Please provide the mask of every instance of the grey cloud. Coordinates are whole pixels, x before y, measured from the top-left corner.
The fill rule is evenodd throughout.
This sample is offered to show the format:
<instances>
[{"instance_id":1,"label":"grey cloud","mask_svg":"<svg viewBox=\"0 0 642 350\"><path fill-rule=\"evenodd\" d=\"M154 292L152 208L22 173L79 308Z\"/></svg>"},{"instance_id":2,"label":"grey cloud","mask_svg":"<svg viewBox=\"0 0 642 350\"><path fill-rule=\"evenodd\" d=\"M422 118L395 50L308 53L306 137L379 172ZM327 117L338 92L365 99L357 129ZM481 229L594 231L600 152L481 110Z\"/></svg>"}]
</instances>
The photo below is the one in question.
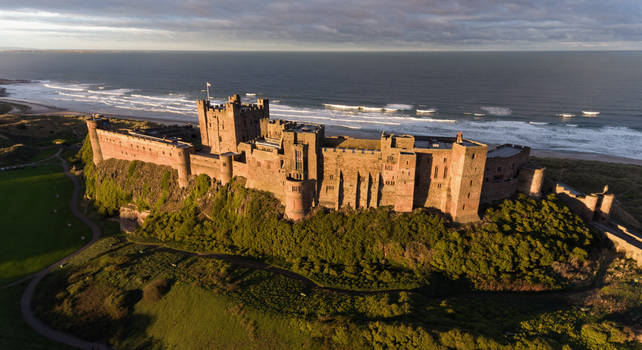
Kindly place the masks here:
<instances>
[{"instance_id":1,"label":"grey cloud","mask_svg":"<svg viewBox=\"0 0 642 350\"><path fill-rule=\"evenodd\" d=\"M18 1L0 1L0 11L43 12L59 13L63 16L40 19L49 23L67 24L71 32L75 26L111 26L168 31L173 38L184 38L205 44L215 40L235 40L240 43L260 40L277 44L304 45L311 47L352 46L391 48L403 48L443 46L464 48L497 44L510 46L511 42L544 44L551 42L558 44L584 42L642 42L642 0L615 0L593 1L569 0L519 0L513 1L481 0L427 1L413 0L383 1L373 0L340 1L336 0L269 1L257 0L233 1L218 1L190 0L178 2L167 0L120 0L96 2L84 0L46 1L22 0ZM81 31L74 34L78 37L84 35ZM93 41L97 34L91 33Z\"/></svg>"}]
</instances>

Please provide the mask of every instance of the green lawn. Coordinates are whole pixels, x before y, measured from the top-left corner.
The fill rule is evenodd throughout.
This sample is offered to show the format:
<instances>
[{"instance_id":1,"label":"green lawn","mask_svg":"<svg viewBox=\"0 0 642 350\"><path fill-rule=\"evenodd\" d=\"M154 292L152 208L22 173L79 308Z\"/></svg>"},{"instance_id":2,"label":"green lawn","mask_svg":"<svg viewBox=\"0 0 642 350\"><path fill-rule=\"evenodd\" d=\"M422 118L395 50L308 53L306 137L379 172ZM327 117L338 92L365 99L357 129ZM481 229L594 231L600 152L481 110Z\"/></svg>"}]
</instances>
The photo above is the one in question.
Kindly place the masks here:
<instances>
[{"instance_id":1,"label":"green lawn","mask_svg":"<svg viewBox=\"0 0 642 350\"><path fill-rule=\"evenodd\" d=\"M174 349L292 349L309 348L311 337L300 330L288 319L259 312L251 308L241 306L229 298L188 284L178 283L160 301L152 302L143 300L136 305L133 317L134 329L141 327L120 347L129 348L143 344L152 340L163 348Z\"/></svg>"},{"instance_id":2,"label":"green lawn","mask_svg":"<svg viewBox=\"0 0 642 350\"><path fill-rule=\"evenodd\" d=\"M0 172L0 221L2 225L0 232L0 286L38 271L77 249L87 240L91 238L91 233L87 226L72 215L69 204L72 193L72 183L64 174L60 165L47 165L32 168ZM85 241L81 240L81 236L85 236Z\"/></svg>"}]
</instances>

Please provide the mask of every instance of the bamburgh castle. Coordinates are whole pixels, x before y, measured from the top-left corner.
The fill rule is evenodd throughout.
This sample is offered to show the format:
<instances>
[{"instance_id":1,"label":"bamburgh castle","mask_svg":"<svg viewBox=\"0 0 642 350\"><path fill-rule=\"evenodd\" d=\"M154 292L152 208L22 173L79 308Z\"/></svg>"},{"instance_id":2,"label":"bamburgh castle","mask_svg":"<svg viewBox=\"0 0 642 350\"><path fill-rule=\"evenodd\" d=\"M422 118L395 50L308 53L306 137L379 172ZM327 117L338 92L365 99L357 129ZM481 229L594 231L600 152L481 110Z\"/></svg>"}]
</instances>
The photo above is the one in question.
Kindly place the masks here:
<instances>
[{"instance_id":1,"label":"bamburgh castle","mask_svg":"<svg viewBox=\"0 0 642 350\"><path fill-rule=\"evenodd\" d=\"M204 147L198 151L191 143L145 135L140 133L111 130L106 119L91 119L87 122L95 163L111 158L149 162L172 167L178 171L179 186L186 186L191 176L205 174L225 184L235 177L245 177L247 187L270 192L284 204L286 217L298 221L314 206L338 209L346 207L359 208L391 206L397 211L407 212L417 207L435 208L450 216L455 222L465 223L479 220L478 211L480 203L503 199L519 191L538 198L541 194L544 169L529 163L530 148L512 145L504 145L491 150L485 144L463 138L460 132L456 137L442 137L383 134L379 139L365 139L340 136L326 137L324 125L295 123L290 121L269 119L269 100L259 98L256 104L243 104L239 96L235 94L223 105L212 105L209 100L197 101L201 142ZM605 210L596 202L589 216Z\"/></svg>"}]
</instances>

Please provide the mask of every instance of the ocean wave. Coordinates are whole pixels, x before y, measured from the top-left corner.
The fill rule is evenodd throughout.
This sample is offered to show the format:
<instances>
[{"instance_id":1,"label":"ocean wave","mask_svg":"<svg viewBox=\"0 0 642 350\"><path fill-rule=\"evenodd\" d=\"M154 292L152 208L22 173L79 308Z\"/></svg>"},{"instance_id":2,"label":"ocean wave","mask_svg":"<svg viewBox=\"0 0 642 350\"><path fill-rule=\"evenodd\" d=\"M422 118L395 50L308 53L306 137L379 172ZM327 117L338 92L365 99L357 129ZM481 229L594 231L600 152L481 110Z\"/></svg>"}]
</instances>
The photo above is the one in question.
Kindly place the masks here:
<instances>
[{"instance_id":1,"label":"ocean wave","mask_svg":"<svg viewBox=\"0 0 642 350\"><path fill-rule=\"evenodd\" d=\"M340 124L336 124L336 126L341 127L352 129L362 129L361 127L353 125Z\"/></svg>"},{"instance_id":2,"label":"ocean wave","mask_svg":"<svg viewBox=\"0 0 642 350\"><path fill-rule=\"evenodd\" d=\"M57 85L46 83L43 84L43 86L52 89L61 90L72 91L81 92L87 90L87 89L89 85L82 84L72 84L65 86Z\"/></svg>"},{"instance_id":3,"label":"ocean wave","mask_svg":"<svg viewBox=\"0 0 642 350\"><path fill-rule=\"evenodd\" d=\"M133 91L132 89L115 89L113 90L87 90L88 94L89 93L104 95L122 96L126 93Z\"/></svg>"},{"instance_id":4,"label":"ocean wave","mask_svg":"<svg viewBox=\"0 0 642 350\"><path fill-rule=\"evenodd\" d=\"M479 109L486 111L488 114L496 116L509 116L513 113L511 109L507 107L487 106L483 106Z\"/></svg>"},{"instance_id":5,"label":"ocean wave","mask_svg":"<svg viewBox=\"0 0 642 350\"><path fill-rule=\"evenodd\" d=\"M360 108L360 106L343 105L339 104L329 104L325 103L323 104L322 104L325 108L341 110L347 110L358 111Z\"/></svg>"},{"instance_id":6,"label":"ocean wave","mask_svg":"<svg viewBox=\"0 0 642 350\"><path fill-rule=\"evenodd\" d=\"M359 106L359 110L365 112L380 112L384 109L380 107L375 107Z\"/></svg>"},{"instance_id":7,"label":"ocean wave","mask_svg":"<svg viewBox=\"0 0 642 350\"><path fill-rule=\"evenodd\" d=\"M406 110L410 110L414 109L414 107L413 105L405 104L399 104L391 103L393 104L388 104L383 108L385 109Z\"/></svg>"},{"instance_id":8,"label":"ocean wave","mask_svg":"<svg viewBox=\"0 0 642 350\"><path fill-rule=\"evenodd\" d=\"M169 97L164 97L152 96L136 94L132 94L129 96L133 97L147 99L155 100L168 101L176 101L187 102L191 102L195 103L196 101L197 100L190 101L192 100L187 100L182 97L181 98Z\"/></svg>"}]
</instances>

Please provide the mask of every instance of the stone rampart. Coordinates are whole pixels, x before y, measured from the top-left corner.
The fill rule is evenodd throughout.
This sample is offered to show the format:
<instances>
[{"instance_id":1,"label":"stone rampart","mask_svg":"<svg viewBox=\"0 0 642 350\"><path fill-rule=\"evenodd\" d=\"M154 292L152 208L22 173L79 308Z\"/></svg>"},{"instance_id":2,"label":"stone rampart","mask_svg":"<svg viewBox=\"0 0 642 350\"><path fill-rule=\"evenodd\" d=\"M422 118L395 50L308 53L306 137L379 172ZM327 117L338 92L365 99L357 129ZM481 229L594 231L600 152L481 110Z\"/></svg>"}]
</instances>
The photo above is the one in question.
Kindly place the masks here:
<instances>
[{"instance_id":1,"label":"stone rampart","mask_svg":"<svg viewBox=\"0 0 642 350\"><path fill-rule=\"evenodd\" d=\"M191 145L183 142L160 139L148 136L133 134L126 134L100 129L96 129L96 138L100 145L98 148L102 154L102 159L107 159L112 158L132 161L135 160L169 166L177 170L178 174L179 186L183 187L187 185L190 173L189 156L194 149ZM93 155L96 156L96 150Z\"/></svg>"}]
</instances>

